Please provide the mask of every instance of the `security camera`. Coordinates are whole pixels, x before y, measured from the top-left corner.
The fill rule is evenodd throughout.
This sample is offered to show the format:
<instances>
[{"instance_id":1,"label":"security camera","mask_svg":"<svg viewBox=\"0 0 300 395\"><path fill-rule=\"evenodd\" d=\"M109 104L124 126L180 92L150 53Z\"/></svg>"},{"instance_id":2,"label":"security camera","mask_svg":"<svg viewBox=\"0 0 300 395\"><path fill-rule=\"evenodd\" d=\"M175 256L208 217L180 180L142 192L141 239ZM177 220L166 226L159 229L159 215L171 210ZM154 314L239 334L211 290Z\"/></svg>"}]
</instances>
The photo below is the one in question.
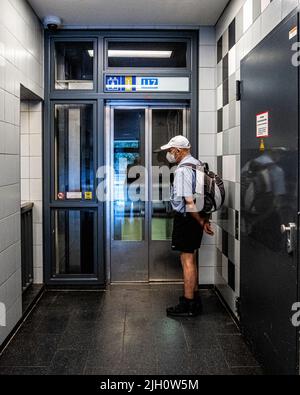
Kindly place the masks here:
<instances>
[{"instance_id":1,"label":"security camera","mask_svg":"<svg viewBox=\"0 0 300 395\"><path fill-rule=\"evenodd\" d=\"M54 31L58 29L62 24L62 19L56 16L46 16L45 18L44 16L43 22L44 28L46 28L52 31Z\"/></svg>"}]
</instances>

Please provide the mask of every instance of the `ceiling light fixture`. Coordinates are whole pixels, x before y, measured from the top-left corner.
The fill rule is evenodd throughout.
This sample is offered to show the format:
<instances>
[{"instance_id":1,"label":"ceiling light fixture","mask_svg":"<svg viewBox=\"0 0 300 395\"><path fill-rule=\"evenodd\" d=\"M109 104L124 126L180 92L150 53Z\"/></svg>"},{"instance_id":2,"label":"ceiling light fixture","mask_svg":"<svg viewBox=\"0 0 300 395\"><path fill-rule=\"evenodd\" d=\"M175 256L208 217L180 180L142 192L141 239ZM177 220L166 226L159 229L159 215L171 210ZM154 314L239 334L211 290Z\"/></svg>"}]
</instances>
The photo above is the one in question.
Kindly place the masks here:
<instances>
[{"instance_id":1,"label":"ceiling light fixture","mask_svg":"<svg viewBox=\"0 0 300 395\"><path fill-rule=\"evenodd\" d=\"M108 57L116 57L123 58L127 57L140 58L170 58L172 54L172 51L162 51L156 50L158 51L152 50L108 50Z\"/></svg>"}]
</instances>

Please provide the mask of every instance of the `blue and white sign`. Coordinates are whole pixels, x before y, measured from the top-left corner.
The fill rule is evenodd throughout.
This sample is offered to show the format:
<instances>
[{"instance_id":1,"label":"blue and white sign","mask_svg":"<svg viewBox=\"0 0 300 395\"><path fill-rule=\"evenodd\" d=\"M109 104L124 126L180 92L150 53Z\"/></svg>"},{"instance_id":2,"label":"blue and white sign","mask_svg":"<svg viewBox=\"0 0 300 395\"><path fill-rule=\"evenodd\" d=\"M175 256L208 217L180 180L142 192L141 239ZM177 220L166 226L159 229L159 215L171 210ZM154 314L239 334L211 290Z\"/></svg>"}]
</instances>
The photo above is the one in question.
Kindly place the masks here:
<instances>
[{"instance_id":1,"label":"blue and white sign","mask_svg":"<svg viewBox=\"0 0 300 395\"><path fill-rule=\"evenodd\" d=\"M123 77L121 76L107 76L106 79L106 90L111 91L119 91L121 85L123 85L123 80L122 82Z\"/></svg>"},{"instance_id":2,"label":"blue and white sign","mask_svg":"<svg viewBox=\"0 0 300 395\"><path fill-rule=\"evenodd\" d=\"M108 92L153 92L157 91L162 92L189 92L189 77L145 77L127 76L111 75L107 75L105 83L105 90Z\"/></svg>"},{"instance_id":3,"label":"blue and white sign","mask_svg":"<svg viewBox=\"0 0 300 395\"><path fill-rule=\"evenodd\" d=\"M135 84L136 86L136 79L135 77L127 76L106 76L106 89L107 91L118 92L128 92L135 91L136 89Z\"/></svg>"}]
</instances>

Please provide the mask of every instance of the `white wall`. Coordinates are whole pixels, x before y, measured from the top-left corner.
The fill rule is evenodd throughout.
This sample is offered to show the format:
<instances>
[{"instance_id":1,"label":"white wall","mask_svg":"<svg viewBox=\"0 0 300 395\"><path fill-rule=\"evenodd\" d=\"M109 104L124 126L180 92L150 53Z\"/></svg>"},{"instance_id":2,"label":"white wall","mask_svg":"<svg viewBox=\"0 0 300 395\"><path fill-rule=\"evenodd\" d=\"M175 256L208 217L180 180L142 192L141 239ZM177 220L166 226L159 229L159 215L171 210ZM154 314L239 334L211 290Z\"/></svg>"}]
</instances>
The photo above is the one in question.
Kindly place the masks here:
<instances>
[{"instance_id":1,"label":"white wall","mask_svg":"<svg viewBox=\"0 0 300 395\"><path fill-rule=\"evenodd\" d=\"M222 130L217 133L217 153L218 161L222 162L223 176L229 187L226 203L228 211L225 219L219 219L217 227L217 264L215 276L215 281L221 293L233 311L235 311L235 299L240 295L240 254L239 223L235 230L235 222L234 214L239 213L240 205L240 102L236 102L234 92L235 80L240 80L240 61L246 55L277 25L298 5L298 0L241 0L232 0L216 26L216 43L223 36L222 51L222 59L217 65L217 109L223 111L223 121ZM225 55L228 55L229 103L224 105L223 98L222 63ZM229 50L228 46L229 26L235 17L236 38L234 46ZM235 275L234 287L229 286L228 271L229 264L233 268ZM230 237L228 246L224 252L224 238Z\"/></svg>"},{"instance_id":2,"label":"white wall","mask_svg":"<svg viewBox=\"0 0 300 395\"><path fill-rule=\"evenodd\" d=\"M33 211L33 258L34 276L33 280L35 284L39 284L43 283L43 257L42 252L43 248L42 243L43 243L42 236L43 232L42 227L42 102L26 100L21 100L21 118L20 122L21 142L21 203L34 202Z\"/></svg>"},{"instance_id":3,"label":"white wall","mask_svg":"<svg viewBox=\"0 0 300 395\"><path fill-rule=\"evenodd\" d=\"M25 0L1 0L0 5L0 302L5 303L7 312L7 327L0 327L0 345L21 317L22 304L21 299L20 222L20 206L21 202L20 193L20 83L43 99L43 30L39 21Z\"/></svg>"}]
</instances>

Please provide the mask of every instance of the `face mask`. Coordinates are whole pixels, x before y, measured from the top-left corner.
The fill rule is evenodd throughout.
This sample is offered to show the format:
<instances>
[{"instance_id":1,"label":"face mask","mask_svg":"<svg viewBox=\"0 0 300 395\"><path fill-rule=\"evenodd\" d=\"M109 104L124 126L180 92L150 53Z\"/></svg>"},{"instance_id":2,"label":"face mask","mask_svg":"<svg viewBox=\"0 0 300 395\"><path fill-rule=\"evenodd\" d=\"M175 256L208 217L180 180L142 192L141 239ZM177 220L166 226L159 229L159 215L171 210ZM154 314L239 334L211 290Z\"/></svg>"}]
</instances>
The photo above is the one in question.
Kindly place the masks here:
<instances>
[{"instance_id":1,"label":"face mask","mask_svg":"<svg viewBox=\"0 0 300 395\"><path fill-rule=\"evenodd\" d=\"M170 153L172 152L167 152L166 156L166 160L167 159L169 163L176 163L176 159L174 155L175 154Z\"/></svg>"}]
</instances>

